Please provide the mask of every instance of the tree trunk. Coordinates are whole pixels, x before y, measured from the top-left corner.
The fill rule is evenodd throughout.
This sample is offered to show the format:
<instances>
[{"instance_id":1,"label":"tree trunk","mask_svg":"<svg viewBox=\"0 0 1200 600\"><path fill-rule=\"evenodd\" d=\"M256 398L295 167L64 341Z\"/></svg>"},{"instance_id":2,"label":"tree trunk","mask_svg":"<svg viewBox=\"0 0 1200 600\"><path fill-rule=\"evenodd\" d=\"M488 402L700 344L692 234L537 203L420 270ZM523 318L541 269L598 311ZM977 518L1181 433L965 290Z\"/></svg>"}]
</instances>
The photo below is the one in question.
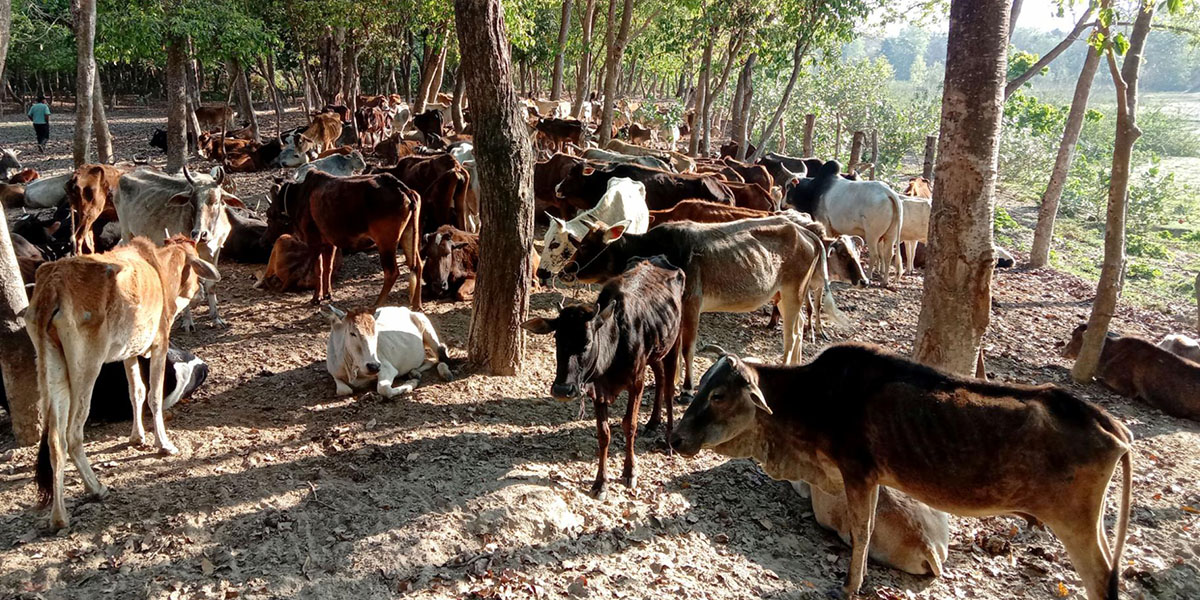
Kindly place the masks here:
<instances>
[{"instance_id":1,"label":"tree trunk","mask_svg":"<svg viewBox=\"0 0 1200 600\"><path fill-rule=\"evenodd\" d=\"M852 135L852 142L850 154L847 163L847 172L854 172L857 168L860 161L865 141L865 132L861 131L855 131Z\"/></svg>"},{"instance_id":2,"label":"tree trunk","mask_svg":"<svg viewBox=\"0 0 1200 600\"><path fill-rule=\"evenodd\" d=\"M922 177L930 181L933 181L936 153L939 139L937 135L928 135L926 138L922 173Z\"/></svg>"},{"instance_id":3,"label":"tree trunk","mask_svg":"<svg viewBox=\"0 0 1200 600\"><path fill-rule=\"evenodd\" d=\"M427 93L426 103L437 103L437 96L440 91L443 79L449 46L448 40L442 47L439 53L432 80L431 81Z\"/></svg>"},{"instance_id":4,"label":"tree trunk","mask_svg":"<svg viewBox=\"0 0 1200 600\"><path fill-rule=\"evenodd\" d=\"M455 0L455 16L463 71L474 117L477 170L480 176L481 216L480 261L467 350L472 362L493 375L513 375L521 368L525 338L520 326L528 312L531 261L530 252L533 246L533 154L522 105L513 87L509 47L500 0Z\"/></svg>"},{"instance_id":5,"label":"tree trunk","mask_svg":"<svg viewBox=\"0 0 1200 600\"><path fill-rule=\"evenodd\" d=\"M1125 226L1132 153L1133 145L1142 133L1136 124L1138 80L1146 42L1154 15L1154 2L1148 1L1138 11L1129 40L1129 47L1119 70L1111 45L1106 53L1117 96L1116 129L1106 223L1104 259L1095 298L1079 355L1072 369L1072 378L1080 383L1091 381L1096 371L1104 341L1122 289L1125 265Z\"/></svg>"},{"instance_id":6,"label":"tree trunk","mask_svg":"<svg viewBox=\"0 0 1200 600\"><path fill-rule=\"evenodd\" d=\"M416 96L413 104L412 113L414 116L423 112L434 77L434 72L436 68L436 63L439 59L440 49L436 55L430 46L426 46L426 50L425 59L422 64L421 77ZM445 41L441 46L445 47Z\"/></svg>"},{"instance_id":7,"label":"tree trunk","mask_svg":"<svg viewBox=\"0 0 1200 600\"><path fill-rule=\"evenodd\" d=\"M759 139L756 152L750 157L749 162L756 162L766 151L768 142L781 121L803 66L803 57L807 49L809 37L802 30L797 36L792 57L792 71L780 101L770 121L764 129Z\"/></svg>"},{"instance_id":8,"label":"tree trunk","mask_svg":"<svg viewBox=\"0 0 1200 600\"><path fill-rule=\"evenodd\" d=\"M609 7L609 23L606 34L607 55L605 69L603 108L599 136L599 144L602 148L610 141L611 137L615 106L616 86L624 51L629 40L629 32L633 9L633 0L623 0L623 9L619 31L614 27L616 16L616 0L610 0Z\"/></svg>"},{"instance_id":9,"label":"tree trunk","mask_svg":"<svg viewBox=\"0 0 1200 600\"><path fill-rule=\"evenodd\" d=\"M697 75L696 94L694 105L695 109L693 123L694 127L689 142L689 156L695 157L703 153L707 156L707 148L703 148L704 134L706 127L704 111L708 91L709 73L711 66L713 42L715 31L710 28L710 34L707 38L701 61L701 65Z\"/></svg>"},{"instance_id":10,"label":"tree trunk","mask_svg":"<svg viewBox=\"0 0 1200 600\"><path fill-rule=\"evenodd\" d=\"M1023 6L1023 0L1012 0L1010 11L1008 40L1009 38L1010 42L1017 25L1018 18Z\"/></svg>"},{"instance_id":11,"label":"tree trunk","mask_svg":"<svg viewBox=\"0 0 1200 600\"><path fill-rule=\"evenodd\" d=\"M749 133L751 129L750 117L752 108L753 92L753 70L757 54L752 52L743 68L743 74L746 79L742 92L742 99L739 113L735 114L733 118L737 124L735 141L739 144L736 156L737 160L744 160L749 152Z\"/></svg>"},{"instance_id":12,"label":"tree trunk","mask_svg":"<svg viewBox=\"0 0 1200 600\"><path fill-rule=\"evenodd\" d=\"M744 66L739 72L731 100L730 112L732 117L728 134L731 141L735 142L741 138L738 132L739 124L739 118L742 113L742 105L747 74Z\"/></svg>"},{"instance_id":13,"label":"tree trunk","mask_svg":"<svg viewBox=\"0 0 1200 600\"><path fill-rule=\"evenodd\" d=\"M284 109L276 83L276 75L274 67L274 61L273 52L268 52L265 57L265 60L260 59L264 73L266 77L271 96L273 107L276 115L277 135L282 132L282 122Z\"/></svg>"},{"instance_id":14,"label":"tree trunk","mask_svg":"<svg viewBox=\"0 0 1200 600\"><path fill-rule=\"evenodd\" d=\"M93 129L96 140L96 145L98 161L105 164L112 164L114 160L112 137L107 120L101 79L97 69L97 74L94 80L93 107Z\"/></svg>"},{"instance_id":15,"label":"tree trunk","mask_svg":"<svg viewBox=\"0 0 1200 600\"><path fill-rule=\"evenodd\" d=\"M95 0L72 0L71 8L75 29L77 55L76 60L76 114L74 132L73 157L76 168L90 161L91 140L93 135L92 126L96 72L94 56L94 45L96 18L96 7Z\"/></svg>"},{"instance_id":16,"label":"tree trunk","mask_svg":"<svg viewBox=\"0 0 1200 600\"><path fill-rule=\"evenodd\" d=\"M802 140L802 157L810 157L814 156L814 142L815 114L809 113L805 115L805 122ZM814 176L816 174L809 174Z\"/></svg>"},{"instance_id":17,"label":"tree trunk","mask_svg":"<svg viewBox=\"0 0 1200 600\"><path fill-rule=\"evenodd\" d=\"M195 106L199 106L201 102L200 91L202 86L201 69L198 58L187 59L186 68L186 72L188 80L188 89L189 101ZM189 57L196 57L192 37L187 37L187 52Z\"/></svg>"},{"instance_id":18,"label":"tree trunk","mask_svg":"<svg viewBox=\"0 0 1200 600\"><path fill-rule=\"evenodd\" d=\"M1029 69L1006 84L1004 95L1005 101L1013 93L1053 61L1074 43L1086 29L1090 27L1089 19L1092 11L1090 1L1073 29L1062 41L1038 60ZM1014 0L1013 11L1020 11L1020 0Z\"/></svg>"},{"instance_id":19,"label":"tree trunk","mask_svg":"<svg viewBox=\"0 0 1200 600\"><path fill-rule=\"evenodd\" d=\"M583 17L581 45L581 54L576 69L576 88L572 115L577 119L581 117L584 103L588 102L589 78L592 69L591 58L591 44L595 13L596 0L587 0Z\"/></svg>"},{"instance_id":20,"label":"tree trunk","mask_svg":"<svg viewBox=\"0 0 1200 600\"><path fill-rule=\"evenodd\" d=\"M465 121L463 111L463 106L465 98L465 84L464 71L460 62L459 68L456 71L454 93L451 108L451 114L454 128L456 132L461 133L465 130Z\"/></svg>"},{"instance_id":21,"label":"tree trunk","mask_svg":"<svg viewBox=\"0 0 1200 600\"><path fill-rule=\"evenodd\" d=\"M401 93L406 103L412 103L413 101L411 86L411 79L412 63L414 47L414 37L410 28L405 35L405 51L403 56L402 67L403 74L401 82Z\"/></svg>"},{"instance_id":22,"label":"tree trunk","mask_svg":"<svg viewBox=\"0 0 1200 600\"><path fill-rule=\"evenodd\" d=\"M1100 54L1095 47L1088 45L1086 58L1080 73L1051 176L1041 202L1030 255L1030 267L1041 268L1048 264L1050 247L1053 236L1056 216L1061 195L1071 166L1074 150L1082 128L1087 108L1088 98L1100 60Z\"/></svg>"},{"instance_id":23,"label":"tree trunk","mask_svg":"<svg viewBox=\"0 0 1200 600\"><path fill-rule=\"evenodd\" d=\"M560 99L563 91L564 67L564 57L570 30L570 16L572 4L572 0L563 0L558 40L551 87L550 100L556 101Z\"/></svg>"},{"instance_id":24,"label":"tree trunk","mask_svg":"<svg viewBox=\"0 0 1200 600\"><path fill-rule=\"evenodd\" d=\"M186 42L183 38L173 37L168 40L167 49L166 81L168 122L167 127L167 155L166 172L175 173L180 171L186 163L187 140L185 123L187 102L185 67L186 58L185 47Z\"/></svg>"},{"instance_id":25,"label":"tree trunk","mask_svg":"<svg viewBox=\"0 0 1200 600\"><path fill-rule=\"evenodd\" d=\"M993 263L993 203L1001 125L1007 49L1009 6L1005 0L951 0L937 180L934 189L922 305L914 346L914 357L921 362L966 376L973 372L981 340L990 320Z\"/></svg>"},{"instance_id":26,"label":"tree trunk","mask_svg":"<svg viewBox=\"0 0 1200 600\"><path fill-rule=\"evenodd\" d=\"M237 57L229 59L230 76L235 89L238 106L238 110L244 119L248 121L251 129L253 141L261 143L261 138L259 134L259 126L255 113L246 69Z\"/></svg>"}]
</instances>

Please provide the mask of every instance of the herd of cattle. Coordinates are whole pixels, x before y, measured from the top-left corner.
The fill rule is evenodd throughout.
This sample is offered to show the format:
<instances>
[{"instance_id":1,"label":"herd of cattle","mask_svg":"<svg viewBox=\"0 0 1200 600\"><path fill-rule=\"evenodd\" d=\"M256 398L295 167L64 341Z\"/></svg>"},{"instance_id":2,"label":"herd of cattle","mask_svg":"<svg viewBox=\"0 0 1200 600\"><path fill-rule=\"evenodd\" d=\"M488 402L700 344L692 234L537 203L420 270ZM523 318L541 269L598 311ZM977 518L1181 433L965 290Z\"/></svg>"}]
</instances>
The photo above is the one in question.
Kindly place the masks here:
<instances>
[{"instance_id":1,"label":"herd of cattle","mask_svg":"<svg viewBox=\"0 0 1200 600\"><path fill-rule=\"evenodd\" d=\"M858 591L868 554L906 572L939 575L950 537L946 512L963 515L1020 514L1049 525L1066 547L1091 599L1114 598L1130 505L1130 431L1106 412L1054 386L1026 387L951 376L865 344L837 344L801 365L804 337L824 336L823 321L851 326L836 304L834 282L884 286L919 265L930 217L930 182L915 177L904 193L844 171L838 162L769 153L753 165L736 159L729 143L717 157L691 157L669 149L652 149L637 122L602 150L590 142L587 120L568 119L561 104L532 104L530 125L542 154L534 169L535 202L548 224L531 279L603 285L594 303L561 305L556 316L532 318L522 326L534 334L554 334L557 366L550 394L560 400L593 399L598 439L598 469L591 492L605 495L610 406L623 391L631 398L621 423L626 443L622 481L636 483L634 444L646 367L653 371L655 398L647 432L665 421L667 446L689 456L702 448L759 461L767 473L811 494L815 516L854 547L846 593ZM0 154L0 201L32 211L12 221L12 241L32 299L24 315L36 352L46 425L37 465L37 486L56 529L68 524L62 479L67 455L76 464L89 495L106 495L84 452L83 426L90 412L133 419L131 441L143 444L142 406L148 399L159 450L176 453L163 425L163 410L204 382L209 370L202 360L169 344L172 324L194 328L189 306L196 294L206 297L213 326L226 326L217 308L218 259L263 265L256 287L277 291L307 290L331 325L326 364L339 396L368 388L388 397L409 393L428 369L449 380L448 351L421 307L423 299L470 300L480 259L478 185L470 133L445 134L447 102L413 116L397 97L360 97L357 112L334 104L313 115L310 123L261 144L246 130L228 131L229 110L204 111L198 151L221 164L208 173L171 175L149 167L82 166L71 173L38 178L9 150ZM1158 345L1125 336L1106 341L1098 377L1114 390L1181 417L1200 420L1200 347L1178 334ZM706 345L720 357L695 386L693 367L702 312L753 312L768 304L782 325L782 365L768 366ZM343 253L376 251L385 277L373 309L344 311L331 304ZM239 198L231 173L291 167L271 188L264 219ZM1125 482L1115 550L1109 548L1102 523L1105 489L1120 462ZM398 277L401 251L407 268L408 308L385 306ZM681 367L680 399L691 402L677 428L672 410ZM1083 331L1077 328L1063 355L1078 353ZM1010 266L1013 259L997 247L999 265ZM151 144L165 144L166 134L156 130Z\"/></svg>"}]
</instances>

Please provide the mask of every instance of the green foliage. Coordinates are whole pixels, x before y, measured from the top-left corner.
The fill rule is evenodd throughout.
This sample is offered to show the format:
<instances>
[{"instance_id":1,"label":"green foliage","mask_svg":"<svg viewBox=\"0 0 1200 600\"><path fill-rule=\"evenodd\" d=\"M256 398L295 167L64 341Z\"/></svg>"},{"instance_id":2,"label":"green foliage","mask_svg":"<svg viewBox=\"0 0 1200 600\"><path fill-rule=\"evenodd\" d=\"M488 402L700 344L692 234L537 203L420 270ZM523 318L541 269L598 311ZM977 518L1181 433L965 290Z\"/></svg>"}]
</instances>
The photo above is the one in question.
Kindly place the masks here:
<instances>
[{"instance_id":1,"label":"green foliage","mask_svg":"<svg viewBox=\"0 0 1200 600\"><path fill-rule=\"evenodd\" d=\"M1171 260L1171 255L1165 246L1153 240L1152 238L1142 235L1132 233L1127 237L1126 244L1126 250L1128 255L1146 258L1167 260Z\"/></svg>"},{"instance_id":2,"label":"green foliage","mask_svg":"<svg viewBox=\"0 0 1200 600\"><path fill-rule=\"evenodd\" d=\"M994 227L998 230L1016 230L1021 228L1020 224L1015 219L1014 220L1004 207L996 207L994 211Z\"/></svg>"},{"instance_id":3,"label":"green foliage","mask_svg":"<svg viewBox=\"0 0 1200 600\"><path fill-rule=\"evenodd\" d=\"M1130 263L1128 267L1128 277L1132 279L1139 279L1152 280L1162 277L1163 273L1160 269L1141 263Z\"/></svg>"},{"instance_id":4,"label":"green foliage","mask_svg":"<svg viewBox=\"0 0 1200 600\"><path fill-rule=\"evenodd\" d=\"M1057 106L1042 102L1035 97L1026 93L1022 90L1017 90L1009 98L1004 107L1004 114L1008 125L1029 130L1038 135L1049 136L1060 136L1065 125L1068 108Z\"/></svg>"},{"instance_id":5,"label":"green foliage","mask_svg":"<svg viewBox=\"0 0 1200 600\"><path fill-rule=\"evenodd\" d=\"M1007 80L1012 80L1028 71L1040 59L1039 55L1019 50L1010 54L1008 64L1008 69ZM1043 67L1040 71L1039 75L1044 75L1049 72L1048 67ZM1029 88L1029 82L1024 85Z\"/></svg>"}]
</instances>

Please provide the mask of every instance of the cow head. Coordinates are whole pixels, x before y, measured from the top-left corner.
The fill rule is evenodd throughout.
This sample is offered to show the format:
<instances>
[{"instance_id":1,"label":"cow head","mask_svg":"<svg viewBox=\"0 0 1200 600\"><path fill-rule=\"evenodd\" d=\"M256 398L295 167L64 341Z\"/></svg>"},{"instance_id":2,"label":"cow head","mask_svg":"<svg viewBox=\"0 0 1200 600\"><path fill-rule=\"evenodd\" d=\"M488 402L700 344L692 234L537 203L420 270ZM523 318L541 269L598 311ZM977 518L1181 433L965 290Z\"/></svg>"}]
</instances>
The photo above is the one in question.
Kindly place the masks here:
<instances>
[{"instance_id":1,"label":"cow head","mask_svg":"<svg viewBox=\"0 0 1200 600\"><path fill-rule=\"evenodd\" d=\"M572 239L570 232L573 225L546 212L549 223L544 239L544 245L536 275L543 284L556 274L560 272L565 264L569 261L576 249L576 243L578 238Z\"/></svg>"},{"instance_id":2,"label":"cow head","mask_svg":"<svg viewBox=\"0 0 1200 600\"><path fill-rule=\"evenodd\" d=\"M320 312L329 322L331 326L329 345L329 359L340 364L351 381L372 378L379 374L381 365L377 354L378 336L374 314L369 310L353 310L348 313L330 305L321 308Z\"/></svg>"},{"instance_id":3,"label":"cow head","mask_svg":"<svg viewBox=\"0 0 1200 600\"><path fill-rule=\"evenodd\" d=\"M226 176L224 170L217 168L211 178L194 179L185 165L184 176L190 187L189 191L177 194L168 200L169 205L184 207L191 206L192 224L190 236L196 243L202 246L221 243L228 234L230 226L225 211L226 206L245 208L244 204L235 196L225 191L224 187Z\"/></svg>"},{"instance_id":4,"label":"cow head","mask_svg":"<svg viewBox=\"0 0 1200 600\"><path fill-rule=\"evenodd\" d=\"M535 334L554 334L556 345L556 375L551 388L551 395L557 400L568 401L590 392L590 383L593 376L597 374L599 360L602 354L611 353L613 347L602 330L612 321L616 303L611 303L602 308L591 305L572 305L560 307L558 316L551 319L537 317L522 323L521 327Z\"/></svg>"},{"instance_id":5,"label":"cow head","mask_svg":"<svg viewBox=\"0 0 1200 600\"><path fill-rule=\"evenodd\" d=\"M713 448L734 440L741 435L753 429L759 412L773 414L758 386L757 372L744 361L733 355L727 354L718 359L702 378L693 401L674 430L671 441L671 446L685 456L695 455L701 448Z\"/></svg>"},{"instance_id":6,"label":"cow head","mask_svg":"<svg viewBox=\"0 0 1200 600\"><path fill-rule=\"evenodd\" d=\"M585 197L588 186L596 185L590 179L596 175L596 169L581 162L571 166L563 180L554 188L557 199L580 198Z\"/></svg>"},{"instance_id":7,"label":"cow head","mask_svg":"<svg viewBox=\"0 0 1200 600\"><path fill-rule=\"evenodd\" d=\"M460 250L467 246L468 242L455 242L450 234L440 231L423 235L421 254L425 261L422 273L423 280L432 297L437 298L443 297L450 290L451 280L455 271L454 250Z\"/></svg>"},{"instance_id":8,"label":"cow head","mask_svg":"<svg viewBox=\"0 0 1200 600\"><path fill-rule=\"evenodd\" d=\"M827 252L829 273L831 280L846 282L858 287L866 287L869 282L861 263L861 252L865 245L864 241L860 236L839 235L828 245Z\"/></svg>"},{"instance_id":9,"label":"cow head","mask_svg":"<svg viewBox=\"0 0 1200 600\"><path fill-rule=\"evenodd\" d=\"M567 282L576 281L587 283L599 283L613 274L621 272L625 260L616 252L610 251L610 245L618 241L624 234L629 224L628 220L609 226L602 222L597 222L589 226L587 233L581 239L568 234L576 249L570 260L561 267L562 279Z\"/></svg>"},{"instance_id":10,"label":"cow head","mask_svg":"<svg viewBox=\"0 0 1200 600\"><path fill-rule=\"evenodd\" d=\"M298 167L309 162L309 152L316 150L316 142L311 138L301 133L291 137L289 142L283 148L280 154L278 161L281 167L290 168Z\"/></svg>"},{"instance_id":11,"label":"cow head","mask_svg":"<svg viewBox=\"0 0 1200 600\"><path fill-rule=\"evenodd\" d=\"M192 299L200 289L202 281L220 281L220 275L215 266L198 255L196 242L181 235L177 235L164 240L163 246L156 251L160 253L168 253L182 251L184 256L181 266L182 270L175 302L175 315L178 316L190 303ZM169 261L160 259L164 264Z\"/></svg>"},{"instance_id":12,"label":"cow head","mask_svg":"<svg viewBox=\"0 0 1200 600\"><path fill-rule=\"evenodd\" d=\"M151 147L160 149L165 153L167 150L167 133L164 129L155 128L148 143Z\"/></svg>"},{"instance_id":13,"label":"cow head","mask_svg":"<svg viewBox=\"0 0 1200 600\"><path fill-rule=\"evenodd\" d=\"M1063 349L1061 353L1062 357L1070 359L1077 359L1083 343L1083 336L1089 326L1085 323L1079 325L1074 329L1070 340ZM1106 334L1106 341L1120 338L1119 334L1109 330Z\"/></svg>"},{"instance_id":14,"label":"cow head","mask_svg":"<svg viewBox=\"0 0 1200 600\"><path fill-rule=\"evenodd\" d=\"M23 167L18 158L18 151L11 149L0 150L0 171L15 170L19 170Z\"/></svg>"}]
</instances>

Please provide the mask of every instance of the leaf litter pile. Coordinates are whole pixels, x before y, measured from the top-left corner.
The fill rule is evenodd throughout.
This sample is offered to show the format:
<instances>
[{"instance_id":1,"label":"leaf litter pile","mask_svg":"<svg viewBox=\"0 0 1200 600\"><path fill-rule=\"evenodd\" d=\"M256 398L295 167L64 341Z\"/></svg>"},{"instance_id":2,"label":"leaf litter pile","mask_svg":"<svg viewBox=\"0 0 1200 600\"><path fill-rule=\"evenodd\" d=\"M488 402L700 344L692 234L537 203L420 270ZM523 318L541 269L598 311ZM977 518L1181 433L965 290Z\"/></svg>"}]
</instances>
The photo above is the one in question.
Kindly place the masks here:
<instances>
[{"instance_id":1,"label":"leaf litter pile","mask_svg":"<svg viewBox=\"0 0 1200 600\"><path fill-rule=\"evenodd\" d=\"M428 303L426 310L457 361L452 383L428 375L412 396L389 401L369 392L339 399L323 366L328 325L308 303L309 293L273 294L252 288L254 265L222 264L218 294L230 329L210 329L199 307L197 333L173 332L173 343L196 352L213 370L196 397L170 410L168 427L182 454L167 458L127 445L128 423L88 426L88 456L112 494L102 502L86 502L73 465L66 472L70 529L48 535L46 513L34 510L33 448L16 448L9 432L0 441L0 598L309 598L358 600L378 598L642 598L650 595L696 599L771 598L824 599L840 587L848 565L848 547L815 523L809 502L746 460L727 460L706 451L692 460L661 452L661 431L638 438L639 484L634 490L612 481L605 502L586 495L595 472L595 432L591 412L577 420L577 405L552 401L547 392L554 372L552 339L531 335L521 376L491 377L470 373L462 362L471 309L466 303ZM989 375L1001 381L1061 384L1118 416L1135 434L1134 508L1122 572L1126 598L1200 598L1200 459L1200 428L1094 386L1073 385L1058 351L1073 327L1087 316L1093 285L1059 272L1010 270L996 273L991 326L985 339ZM1083 589L1054 535L1016 518L952 519L951 549L941 579L918 578L876 565L869 569L863 595L883 599L1084 598ZM911 351L921 291L919 274L888 290L838 288L835 297L853 321L853 330L830 328L834 342L851 339L874 342L904 353ZM704 315L699 338L739 353L778 361L781 334L766 329L767 314ZM25 162L49 175L69 169L69 125L57 127L48 158L33 153L27 123L9 115L0 126L0 145L22 149ZM349 256L333 296L343 309L372 302L383 278L373 255ZM163 164L144 144L163 113L138 109L111 112L119 157L147 156ZM1113 329L1153 339L1192 327L1190 307L1180 307L1174 316L1122 307ZM241 197L253 208L278 171L236 176ZM533 314L551 315L561 296L558 290L540 290L532 299ZM1112 532L1119 492L1111 485L1106 523ZM623 438L615 427L610 467L618 465ZM595 291L577 289L566 295L591 300ZM401 304L406 293L400 283L391 298ZM828 342L805 346L806 359Z\"/></svg>"}]
</instances>

